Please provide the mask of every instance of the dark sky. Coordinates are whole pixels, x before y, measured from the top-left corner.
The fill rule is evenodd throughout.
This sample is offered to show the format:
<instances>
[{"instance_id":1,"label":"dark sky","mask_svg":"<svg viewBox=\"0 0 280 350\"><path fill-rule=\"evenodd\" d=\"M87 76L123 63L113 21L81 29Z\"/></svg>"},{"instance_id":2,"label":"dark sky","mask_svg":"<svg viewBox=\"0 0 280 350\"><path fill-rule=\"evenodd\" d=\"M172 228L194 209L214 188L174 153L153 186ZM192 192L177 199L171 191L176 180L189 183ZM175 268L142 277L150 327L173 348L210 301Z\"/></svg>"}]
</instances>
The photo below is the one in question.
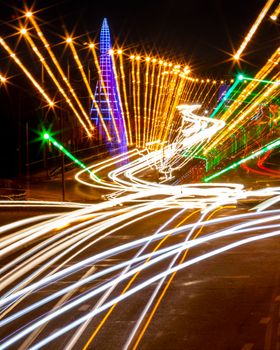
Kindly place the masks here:
<instances>
[{"instance_id":1,"label":"dark sky","mask_svg":"<svg viewBox=\"0 0 280 350\"><path fill-rule=\"evenodd\" d=\"M267 0L155 0L143 1L79 0L41 0L24 2L20 0L0 0L0 36L6 37L14 32L13 26L18 25L17 19L24 7L24 3L29 7L33 5L33 11L38 11L37 16L45 24L42 28L45 34L52 43L60 43L65 32L65 28L76 36L80 36L80 43L88 37L98 41L99 31L103 18L107 17L114 41L132 52L147 52L175 61L188 62L196 75L221 79L225 76L235 74L240 70L252 75L263 65L279 44L280 30L280 25L266 18L252 41L245 52L244 58L247 62L241 62L241 66L233 65L229 59L234 49L237 49ZM0 73L9 75L9 83L0 87L0 115L1 119L0 140L0 155L4 160L17 158L17 151L18 137L24 138L24 122L29 119L37 120L40 115L39 103L34 95L34 89L13 63L9 64L6 53L0 48ZM28 50L19 52L25 60L32 64L32 59L27 58ZM16 36L7 39L11 46L15 46ZM39 69L39 65L33 64L33 69ZM7 171L6 176L13 172Z\"/></svg>"},{"instance_id":2,"label":"dark sky","mask_svg":"<svg viewBox=\"0 0 280 350\"><path fill-rule=\"evenodd\" d=\"M224 63L232 52L233 48L237 49L248 30L267 0L154 0L144 1L80 0L63 0L59 1L49 0L39 0L35 1L26 1L27 5L35 4L33 10L43 10L37 14L42 20L49 23L48 30L52 29L57 33L63 35L63 22L70 32L75 29L75 34L80 35L88 32L93 37L97 36L103 18L107 17L115 40L129 48L158 52L166 57L171 57L188 61L199 73L220 74L227 73L231 68L230 62ZM252 69L263 62L276 45L276 40L280 33L278 25L266 18L254 39L246 51L246 59ZM10 19L16 13L13 7L23 8L22 1L18 0L1 1L0 19L4 21ZM1 24L1 33L6 31Z\"/></svg>"}]
</instances>

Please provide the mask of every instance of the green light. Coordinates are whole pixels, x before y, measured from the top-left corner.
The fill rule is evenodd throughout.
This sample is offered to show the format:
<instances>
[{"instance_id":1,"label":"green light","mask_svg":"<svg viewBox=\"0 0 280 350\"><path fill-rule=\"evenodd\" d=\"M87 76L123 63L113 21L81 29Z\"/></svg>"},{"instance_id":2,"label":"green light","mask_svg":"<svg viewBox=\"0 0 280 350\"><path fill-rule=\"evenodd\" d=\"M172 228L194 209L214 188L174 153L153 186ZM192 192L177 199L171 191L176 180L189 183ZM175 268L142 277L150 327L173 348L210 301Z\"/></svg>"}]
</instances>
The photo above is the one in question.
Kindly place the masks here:
<instances>
[{"instance_id":1,"label":"green light","mask_svg":"<svg viewBox=\"0 0 280 350\"><path fill-rule=\"evenodd\" d=\"M48 133L44 133L43 138L50 141L52 144L62 152L70 159L75 163L79 165L80 167L84 169L92 176L98 181L100 181L100 178L97 176L84 164L75 157L58 142L50 135Z\"/></svg>"},{"instance_id":2,"label":"green light","mask_svg":"<svg viewBox=\"0 0 280 350\"><path fill-rule=\"evenodd\" d=\"M249 77L245 77L241 74L238 75L238 80L241 81L243 80L256 81L269 84L274 84L278 82L276 81L263 80Z\"/></svg>"},{"instance_id":3,"label":"green light","mask_svg":"<svg viewBox=\"0 0 280 350\"><path fill-rule=\"evenodd\" d=\"M278 139L266 145L262 148L248 156L244 158L243 158L237 162L234 163L220 171L210 176L203 179L205 181L203 182L208 182L213 179L235 168L251 159L255 158L260 155L268 151L269 150L276 148L280 146L280 138L278 138Z\"/></svg>"},{"instance_id":4,"label":"green light","mask_svg":"<svg viewBox=\"0 0 280 350\"><path fill-rule=\"evenodd\" d=\"M243 78L243 77L241 74L240 76L242 76L242 79L239 79L239 76L238 79L239 80L235 80L234 84L231 86L227 92L218 105L212 113L211 112L210 118L213 118L221 108L226 100L228 100L229 97L234 90L238 84Z\"/></svg>"},{"instance_id":5,"label":"green light","mask_svg":"<svg viewBox=\"0 0 280 350\"><path fill-rule=\"evenodd\" d=\"M244 79L252 81L256 81L268 84L274 84L278 82L276 81L262 80L261 79L249 78L247 77Z\"/></svg>"}]
</instances>

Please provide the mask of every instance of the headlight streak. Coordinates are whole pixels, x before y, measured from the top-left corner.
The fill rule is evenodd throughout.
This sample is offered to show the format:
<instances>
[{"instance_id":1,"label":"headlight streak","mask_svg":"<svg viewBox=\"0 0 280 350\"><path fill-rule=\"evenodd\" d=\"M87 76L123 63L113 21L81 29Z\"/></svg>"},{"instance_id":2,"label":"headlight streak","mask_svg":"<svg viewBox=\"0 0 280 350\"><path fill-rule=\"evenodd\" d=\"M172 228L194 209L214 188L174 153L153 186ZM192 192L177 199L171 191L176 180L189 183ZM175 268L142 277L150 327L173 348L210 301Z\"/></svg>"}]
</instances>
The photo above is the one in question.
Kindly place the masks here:
<instances>
[{"instance_id":1,"label":"headlight streak","mask_svg":"<svg viewBox=\"0 0 280 350\"><path fill-rule=\"evenodd\" d=\"M75 226L66 230L47 241L25 254L21 255L19 260L24 260L24 265L19 266L15 269L6 274L6 278L2 285L3 288L19 277L17 271L18 269L20 274L28 272L32 267L31 263L35 261L37 263L42 263L53 255L56 255L53 259L30 275L23 281L9 292L10 293L30 281L64 256L83 243L95 236L99 233L110 227L110 222L109 220L98 227L92 226L88 229L84 229L83 231L76 231L75 236L70 239L66 236L80 228L92 224L96 221L100 221L100 218L96 219L93 219ZM156 213L168 209L164 208L151 213L149 213L137 219L131 220L129 223L121 225L115 229L108 232L93 241L86 246L61 264L60 267L80 253L85 249L107 236L134 222ZM19 259L16 259L3 269L3 273L12 266L10 265L18 265ZM141 206L138 210L137 214L147 211L149 208ZM125 220L127 217L123 216L119 215L118 221ZM60 238L65 237L63 242L55 243ZM112 224L116 224L117 221L114 219L110 219ZM104 219L111 214L105 214L101 217ZM55 242L53 246L49 246L51 242ZM27 256L29 256L33 254L31 258L27 260ZM34 256L35 251L39 251L40 252ZM53 273L59 268L56 268L51 272ZM127 215L131 217L131 212ZM45 246L47 247L43 250L41 249ZM60 250L62 253L58 254ZM59 250L55 247L58 246Z\"/></svg>"},{"instance_id":2,"label":"headlight streak","mask_svg":"<svg viewBox=\"0 0 280 350\"><path fill-rule=\"evenodd\" d=\"M162 287L164 282L167 276L162 278L159 282L152 295L148 301L144 309L141 314L124 346L124 350L129 348L143 321L154 301L157 295ZM136 349L144 334L162 298L174 277L175 277L175 271L171 276L160 296L149 317L136 341L136 342L133 346L133 350ZM178 264L180 264L184 261L188 251L188 249L184 251L183 249L177 253L172 260L168 267L168 270L172 268L176 262L183 251L184 253ZM184 243L186 243L194 232L196 227L194 226L185 239ZM216 210L217 211L223 208L222 207L218 207L209 215L208 219L215 214ZM205 212L199 219L197 223L200 221L202 221L206 214L209 214L210 210L209 209L208 213ZM202 230L204 226L201 226L199 231L195 234L194 239L196 239L199 234Z\"/></svg>"},{"instance_id":3,"label":"headlight streak","mask_svg":"<svg viewBox=\"0 0 280 350\"><path fill-rule=\"evenodd\" d=\"M234 57L235 60L239 60L243 52L255 33L265 17L270 8L273 4L275 0L268 0L253 25L250 29L244 40L234 56Z\"/></svg>"},{"instance_id":4,"label":"headlight streak","mask_svg":"<svg viewBox=\"0 0 280 350\"><path fill-rule=\"evenodd\" d=\"M8 296L4 299L0 300L0 306L8 303L12 300L32 290L39 288L53 280L57 280L61 275L68 275L78 270L80 265L87 266L95 261L99 261L101 259L97 258L101 256L107 257L112 256L111 251L115 256L114 251L116 250L123 251L123 247L127 247L130 248L139 246L139 242L143 242L151 241L151 237L148 238L135 241L116 248L111 249L107 252L101 253L86 260L71 267L65 269L55 274L42 279L42 280L31 285L25 288L20 291ZM192 241L185 243L186 248L192 247L198 245L207 241L230 235L236 231L240 231L240 229L248 227L253 224L255 225L259 224L266 222L278 220L280 217L280 215L277 215L273 217L264 218L255 220L255 221L243 223L220 232ZM153 236L155 241L167 235L171 235L179 233L187 229L191 229L195 226L207 226L211 224L231 220L235 220L232 218L223 218L219 219L216 219L199 223L191 224L175 229L170 230ZM245 214L238 216L243 217L259 216L261 213L253 213L251 214ZM108 272L111 272L110 268ZM104 272L107 270L105 268Z\"/></svg>"},{"instance_id":5,"label":"headlight streak","mask_svg":"<svg viewBox=\"0 0 280 350\"><path fill-rule=\"evenodd\" d=\"M73 272L77 271L83 267L101 260L115 255L122 252L127 251L127 249L133 249L150 240L150 237L146 237L137 240L108 250L100 253L94 256L84 260L53 275L43 279L15 293L8 296L4 299L0 300L0 306L4 305L26 293L37 288L40 288L56 280L63 278L63 276ZM208 221L202 222L199 224L199 228L202 225L206 226L230 221L235 220L247 219L252 218L255 216L264 215L264 214L269 215L280 213L280 210L270 210L265 212L240 214L233 217L218 218ZM173 235L192 228L194 224L190 224L181 227L177 229L172 229L168 231L161 233L154 237L154 240L157 240L163 237L167 234ZM268 218L268 220L277 219L278 216L272 218ZM241 224L246 226L248 223L244 224Z\"/></svg>"},{"instance_id":6,"label":"headlight streak","mask_svg":"<svg viewBox=\"0 0 280 350\"><path fill-rule=\"evenodd\" d=\"M137 174L141 169L135 161L136 168L132 163L134 170L130 169L126 166L122 167L120 171L115 171L115 181L120 181L120 176L123 172L131 179L130 186L136 186L135 193L118 198L105 203L93 205L80 209L73 213L67 214L55 220L53 226L50 226L49 229L62 225L68 220L76 221L81 216L90 215L91 212L97 213L105 209L122 203L131 202L140 199L144 202L144 207L148 196L158 195L159 191L163 194L163 199L157 201L155 207L161 206L166 209L173 207L179 209L183 204L183 208L193 208L194 205L203 209L207 210L206 208L217 205L217 201L223 203L229 203L236 202L237 199L244 198L251 196L271 196L279 193L280 188L267 188L263 190L253 191L244 191L241 185L231 184L227 184L228 188L224 187L226 184L216 184L206 185L200 184L198 189L197 184L184 185L177 188L173 186L154 184L138 179L133 174ZM36 283L31 286L20 290L19 293L24 291L21 295L34 291L36 287L40 288ZM60 270L56 275L48 276L45 280L54 281L58 278L63 278ZM15 300L21 296L17 293L10 294L11 300ZM194 196L200 196L201 194L204 197L203 202L192 197ZM239 216L220 221L225 223L229 220L236 220ZM112 164L109 162L104 162L104 170ZM121 182L123 187L127 190L127 181ZM259 213L259 215L268 215L269 212L273 213L276 211L268 211L264 213ZM132 248L141 245L139 242L129 246ZM242 216L247 218L257 214L253 213ZM79 266L81 267L93 262L88 261ZM111 252L114 256L119 250L113 252L114 248ZM68 270L65 275L73 273ZM117 285L115 280L112 285ZM106 186L107 182L101 182ZM154 185L155 190L150 189ZM153 202L149 205L153 208ZM114 160L118 162L120 158ZM145 240L141 241L144 245ZM95 220L101 219L101 216ZM144 161L143 167L146 166ZM114 213L115 209L110 212ZM169 234L168 230L165 234ZM130 260L129 264L133 264ZM194 226L189 226L190 229ZM182 250L182 247L177 248ZM102 252L100 258L102 259ZM130 217L133 218L134 214ZM45 285L44 282L41 286Z\"/></svg>"},{"instance_id":7,"label":"headlight streak","mask_svg":"<svg viewBox=\"0 0 280 350\"><path fill-rule=\"evenodd\" d=\"M2 345L6 347L29 334L19 346L36 349L75 327L81 325L67 345L69 349L74 347L77 340L96 314L115 306L120 301L155 282L159 283L147 305L152 304L166 277L171 274L170 281L182 265L173 266L183 251L214 240L220 245L225 244L222 238L230 236L233 242L184 263L185 267L242 245L262 239L279 236L280 210L267 210L280 201L280 186L248 191L240 184L201 184L167 185L174 177L174 172L181 169L195 157L208 154L216 160L214 147L224 143L247 123L260 105L266 105L279 97L279 76L278 67L280 56L279 47L254 77L235 81L225 96L225 100L231 95L226 105L223 100L213 112L212 106L223 81L213 81L210 86L203 80L187 77L191 69L153 57L131 56L132 71L125 77L122 50L118 50L121 65L117 66L112 55L114 74L122 74L118 82L125 96L122 102L126 112L126 137L131 145L135 142L141 150L135 149L99 163L80 171L75 178L84 185L97 189L109 191L103 197L107 202L89 205L49 202L16 202L0 201L0 207L49 208L57 211L62 209L68 212L38 216L2 226L1 239L5 261L3 285L5 294L0 301L3 325L7 325L11 322L21 322L21 326L3 340ZM93 129L93 125L58 62L30 10L26 15L33 27L21 30L49 75L86 130L89 135ZM75 322L67 324L68 320L63 320L65 327L32 345L45 326L67 311L98 294L101 294L93 309ZM203 221L208 214L220 205L241 203L251 198L259 202L244 215L231 212L232 216ZM80 58L73 41L70 36L67 40L86 88L97 109L101 123L108 140L112 138L105 124ZM161 225L153 234L149 231L134 235L133 230L129 236L122 236L136 225L159 213L164 213ZM55 104L2 38L0 43L52 108ZM134 276L120 295L117 289L117 297L113 292L126 279L152 267L158 268L149 279L130 289ZM268 1L234 57L239 59L275 0ZM168 225L185 211L190 211L192 216L196 210L201 212L200 220L178 228L166 229ZM62 80L58 80L29 34L35 28ZM170 236L179 239L179 234L186 236L185 242L171 245L153 252L149 251L152 243L157 243L156 249ZM126 260L93 273L87 269L96 270L94 264L106 264L105 259L121 256L127 254ZM114 234L130 242L116 246L113 239L102 249L97 243ZM41 297L38 291L46 292L51 285L60 281L68 285L50 295ZM159 181L145 181L145 176L152 178L150 174L156 168L162 175ZM22 316L36 310L38 316L25 325ZM197 116L192 112L198 107L213 118ZM43 314L39 307L54 300L47 314ZM196 237L205 225L209 228L209 233L199 238ZM80 281L62 281L78 272ZM138 328L134 328L131 338L127 340L125 347L129 347ZM276 20L279 13L279 4L270 19ZM93 50L96 67L100 75L100 69L95 50ZM113 115L112 126L120 140ZM97 281L97 277L105 277L105 284ZM132 106L128 106L128 95L133 101ZM84 116L89 128L85 125L80 116ZM236 237L248 233L253 237ZM136 130L136 135L131 135L131 127ZM93 334L103 326L100 322ZM143 74L144 59L147 76ZM186 102L197 105L179 105ZM141 319L146 313L148 306L144 309ZM100 181L94 174L102 175ZM273 124L279 120L274 116ZM36 302L32 304L34 292ZM234 90L240 82L240 89ZM17 257L12 261L13 253ZM125 86L132 79L132 84ZM195 171L191 176L198 176ZM109 53L114 55L116 49ZM236 152L236 135L234 146Z\"/></svg>"},{"instance_id":8,"label":"headlight streak","mask_svg":"<svg viewBox=\"0 0 280 350\"><path fill-rule=\"evenodd\" d=\"M114 304L108 311L101 321L98 326L90 337L86 344L83 348L83 350L86 350L107 319L113 311L117 304ZM71 350L77 338L85 329L87 325L91 320L90 319L80 327L67 345ZM186 210L182 208L182 210L175 214L160 227L154 234L154 236L160 232L168 225L172 222ZM96 304L93 309L100 307L108 298L117 285L117 283L111 287ZM130 280L125 287L121 292L122 295L129 289L131 285L137 277L140 272L139 270ZM143 252L148 246L151 243L153 236L151 236L151 240L145 243L142 247L137 253L133 259L137 259ZM122 275L126 273L131 267L131 265L129 265L122 271ZM167 235L160 241L162 242L169 236ZM149 256L146 260L146 262L150 260L152 256ZM157 247L151 252L153 253L158 250ZM189 216L193 216L192 212Z\"/></svg>"},{"instance_id":9,"label":"headlight streak","mask_svg":"<svg viewBox=\"0 0 280 350\"><path fill-rule=\"evenodd\" d=\"M168 275L199 262L229 250L252 242L280 235L280 231L276 231L240 240L217 249L189 260L186 262L176 266L169 270L158 274L126 292L126 293L115 298L109 302L103 305L98 309L91 312L57 331L52 334L30 348L30 350L34 350L39 349L53 340L84 322L89 318L95 316L108 308L114 304L123 300L142 289ZM1 344L1 349L3 350L10 346L35 329L56 316L57 311L49 315L34 323L33 324L17 334L12 338ZM94 293L102 291L105 286L103 286L98 288ZM134 274L135 270L131 270L128 275ZM68 306L61 309L69 309L69 304ZM110 281L109 285L112 285ZM145 265L151 264L149 263ZM92 297L93 292L91 294Z\"/></svg>"}]
</instances>

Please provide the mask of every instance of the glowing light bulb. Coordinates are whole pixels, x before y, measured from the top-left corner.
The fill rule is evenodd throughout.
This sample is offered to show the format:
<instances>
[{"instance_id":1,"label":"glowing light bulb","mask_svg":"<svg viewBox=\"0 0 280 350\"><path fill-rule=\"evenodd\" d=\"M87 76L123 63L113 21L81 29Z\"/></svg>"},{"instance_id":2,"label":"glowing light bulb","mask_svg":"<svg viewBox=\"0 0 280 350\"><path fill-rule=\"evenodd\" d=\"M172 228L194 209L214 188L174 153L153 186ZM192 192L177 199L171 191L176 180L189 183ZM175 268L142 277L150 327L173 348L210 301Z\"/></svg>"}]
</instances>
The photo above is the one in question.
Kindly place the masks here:
<instances>
[{"instance_id":1,"label":"glowing light bulb","mask_svg":"<svg viewBox=\"0 0 280 350\"><path fill-rule=\"evenodd\" d=\"M117 52L118 54L122 54L123 51L120 49L118 49Z\"/></svg>"},{"instance_id":2,"label":"glowing light bulb","mask_svg":"<svg viewBox=\"0 0 280 350\"><path fill-rule=\"evenodd\" d=\"M27 31L25 28L22 28L20 31L21 34L24 35L28 32Z\"/></svg>"},{"instance_id":3,"label":"glowing light bulb","mask_svg":"<svg viewBox=\"0 0 280 350\"><path fill-rule=\"evenodd\" d=\"M89 48L94 48L95 44L94 46L94 43L90 43L89 46Z\"/></svg>"},{"instance_id":4,"label":"glowing light bulb","mask_svg":"<svg viewBox=\"0 0 280 350\"><path fill-rule=\"evenodd\" d=\"M67 43L71 43L72 42L72 38L70 37L69 36L66 40Z\"/></svg>"},{"instance_id":5,"label":"glowing light bulb","mask_svg":"<svg viewBox=\"0 0 280 350\"><path fill-rule=\"evenodd\" d=\"M3 83L7 81L5 80L7 80L4 76L0 75L0 81Z\"/></svg>"},{"instance_id":6,"label":"glowing light bulb","mask_svg":"<svg viewBox=\"0 0 280 350\"><path fill-rule=\"evenodd\" d=\"M135 60L136 59L138 62L140 60L140 56L136 56Z\"/></svg>"},{"instance_id":7,"label":"glowing light bulb","mask_svg":"<svg viewBox=\"0 0 280 350\"><path fill-rule=\"evenodd\" d=\"M240 59L240 55L238 54L236 54L233 56L234 60L238 60L237 61Z\"/></svg>"},{"instance_id":8,"label":"glowing light bulb","mask_svg":"<svg viewBox=\"0 0 280 350\"><path fill-rule=\"evenodd\" d=\"M26 17L31 17L33 15L31 11L27 11L29 12L26 12L25 16L26 14Z\"/></svg>"},{"instance_id":9,"label":"glowing light bulb","mask_svg":"<svg viewBox=\"0 0 280 350\"><path fill-rule=\"evenodd\" d=\"M109 52L110 55L113 55L114 54L114 50L112 49L110 49Z\"/></svg>"}]
</instances>

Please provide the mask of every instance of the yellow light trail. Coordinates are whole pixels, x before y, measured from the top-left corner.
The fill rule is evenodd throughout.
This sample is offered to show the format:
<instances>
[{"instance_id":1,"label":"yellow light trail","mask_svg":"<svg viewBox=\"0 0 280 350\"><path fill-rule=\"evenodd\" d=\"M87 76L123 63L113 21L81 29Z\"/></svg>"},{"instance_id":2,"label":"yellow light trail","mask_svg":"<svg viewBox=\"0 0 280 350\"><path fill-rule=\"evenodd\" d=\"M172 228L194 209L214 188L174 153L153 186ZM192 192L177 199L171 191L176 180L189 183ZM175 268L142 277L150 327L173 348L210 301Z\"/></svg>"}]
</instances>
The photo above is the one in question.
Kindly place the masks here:
<instances>
[{"instance_id":1,"label":"yellow light trail","mask_svg":"<svg viewBox=\"0 0 280 350\"><path fill-rule=\"evenodd\" d=\"M169 115L168 112L174 96L175 96L176 85L177 83L178 75L172 74L171 75L171 79L168 92L168 96L166 100L165 98L163 109L162 112L161 122L156 131L157 131L157 135L155 139L159 139L162 143L162 136L164 132L164 130L167 126L167 120ZM157 144L156 146L157 150L161 145L162 144Z\"/></svg>"},{"instance_id":2,"label":"yellow light trail","mask_svg":"<svg viewBox=\"0 0 280 350\"><path fill-rule=\"evenodd\" d=\"M124 102L126 113L126 120L128 128L129 141L129 145L132 145L133 143L131 126L130 119L130 113L128 103L127 93L126 86L126 77L124 69L123 62L122 50L118 50L119 57L120 63L121 79L122 83L122 87Z\"/></svg>"},{"instance_id":3,"label":"yellow light trail","mask_svg":"<svg viewBox=\"0 0 280 350\"><path fill-rule=\"evenodd\" d=\"M208 92L206 93L204 98L202 104L207 100L209 95L210 95L211 92L211 96L212 95L208 102L208 105L211 105L211 102L214 96L216 96L217 93L219 89L220 88L215 85L216 84L211 84L209 89L208 87ZM208 78L206 84L209 85L210 81ZM215 89L213 90L215 91L212 91L215 86L217 88Z\"/></svg>"},{"instance_id":4,"label":"yellow light trail","mask_svg":"<svg viewBox=\"0 0 280 350\"><path fill-rule=\"evenodd\" d=\"M132 350L136 350L148 327L153 317L161 302L169 287L173 280L176 275L177 272L174 272L170 277L167 283L162 291L148 318L137 339L132 349ZM211 218L215 213L223 208L235 208L235 206L223 206L225 207L220 207L215 210L208 216L207 220L210 220ZM186 249L183 255L178 264L180 265L184 262L187 255L190 249ZM194 235L193 239L196 239L202 231L204 226L201 226L198 232ZM186 220L182 220L177 227L178 227L183 224Z\"/></svg>"},{"instance_id":5,"label":"yellow light trail","mask_svg":"<svg viewBox=\"0 0 280 350\"><path fill-rule=\"evenodd\" d=\"M160 92L160 96L159 101L157 108L158 120L156 126L153 131L153 136L151 137L155 140L157 136L156 133L157 128L161 121L163 114L163 106L165 101L166 91L168 88L170 81L171 76L167 71L166 74L163 74L160 88L161 88Z\"/></svg>"},{"instance_id":6,"label":"yellow light trail","mask_svg":"<svg viewBox=\"0 0 280 350\"><path fill-rule=\"evenodd\" d=\"M108 96L104 82L102 74L97 56L95 48L95 46L92 42L91 44L90 42L89 47L93 55L94 61L95 64L98 72L99 77L99 81L101 84L101 85L105 98L110 114L113 115L113 112L109 101Z\"/></svg>"},{"instance_id":7,"label":"yellow light trail","mask_svg":"<svg viewBox=\"0 0 280 350\"><path fill-rule=\"evenodd\" d=\"M119 97L119 101L121 112L121 114L123 121L124 128L125 140L127 146L129 142L128 139L127 128L126 121L124 117L124 113L122 104L122 100L121 98L119 84L120 86L120 80L119 82L117 71L114 57L114 53L112 49L111 55L113 70L115 78L116 78L116 85L117 93Z\"/></svg>"},{"instance_id":8,"label":"yellow light trail","mask_svg":"<svg viewBox=\"0 0 280 350\"><path fill-rule=\"evenodd\" d=\"M115 308L118 304L118 302L111 307L103 318L100 322L98 326L92 334L85 345L84 346L82 350L87 350L93 341L97 334L105 323ZM137 271L133 276L122 291L121 294L122 296L129 289L132 284L136 279L140 273L142 271ZM170 234L163 237L163 238L156 246L153 250L152 252L153 252L157 251L160 247L167 239L170 235ZM179 227L184 222L199 211L198 209L190 214L179 223L176 227ZM152 257L150 257L146 259L145 263L149 262L151 258Z\"/></svg>"},{"instance_id":9,"label":"yellow light trail","mask_svg":"<svg viewBox=\"0 0 280 350\"><path fill-rule=\"evenodd\" d=\"M151 78L149 98L148 109L148 132L150 136L148 142L150 142L154 141L152 138L151 129L151 125L152 121L151 119L152 111L151 107L152 105L152 101L153 93L152 95L154 84L154 80L156 64L157 61L154 57L152 60L152 71Z\"/></svg>"},{"instance_id":10,"label":"yellow light trail","mask_svg":"<svg viewBox=\"0 0 280 350\"><path fill-rule=\"evenodd\" d=\"M32 83L35 87L40 93L48 103L49 106L52 107L54 106L54 103L47 94L44 90L32 75L29 71L20 60L16 55L10 48L3 38L0 37L0 43L3 47L10 55L10 56L15 62L22 70Z\"/></svg>"},{"instance_id":11,"label":"yellow light trail","mask_svg":"<svg viewBox=\"0 0 280 350\"><path fill-rule=\"evenodd\" d=\"M110 135L106 125L99 107L96 101L93 93L85 73L84 70L83 66L80 60L72 39L72 38L68 37L66 40L67 44L68 43L76 63L89 94L90 97L93 102L95 108L97 112L104 130L106 134L108 141L112 141L111 135ZM116 125L114 117L112 116L113 125L115 130L118 142L120 142L120 139L118 131Z\"/></svg>"},{"instance_id":12,"label":"yellow light trail","mask_svg":"<svg viewBox=\"0 0 280 350\"><path fill-rule=\"evenodd\" d=\"M79 114L69 97L64 90L54 75L51 69L37 47L32 39L28 33L28 32L23 33L23 31L21 31L21 32L27 40L34 52L38 57L40 61L53 81L64 98L66 102L72 110L79 121L86 131L89 137L93 137L91 132L86 125Z\"/></svg>"},{"instance_id":13,"label":"yellow light trail","mask_svg":"<svg viewBox=\"0 0 280 350\"><path fill-rule=\"evenodd\" d=\"M224 128L224 131L211 143L209 147L206 147L203 154L205 155L223 139L230 137L232 133L234 128L238 128L246 122L246 117L251 117L251 113L265 100L270 96L275 96L279 94L280 80L278 82L268 86L264 87L262 91L254 98L254 102L251 103L246 109L242 109L234 119L234 121ZM277 81L280 77L280 73L278 73L272 78Z\"/></svg>"},{"instance_id":14,"label":"yellow light trail","mask_svg":"<svg viewBox=\"0 0 280 350\"><path fill-rule=\"evenodd\" d=\"M159 92L155 108L155 114L153 127L152 134L152 138L155 139L156 135L155 136L157 126L161 117L160 108L163 96L163 89L165 82L167 74L165 74L161 73L160 81L159 86Z\"/></svg>"},{"instance_id":15,"label":"yellow light trail","mask_svg":"<svg viewBox=\"0 0 280 350\"><path fill-rule=\"evenodd\" d=\"M181 78L178 83L173 102L171 106L171 112L170 110L167 126L165 129L165 132L163 138L162 137L162 142L163 142L167 141L170 131L173 122L173 118L176 114L175 112L177 107L179 104L180 97L185 86L186 82L187 81Z\"/></svg>"},{"instance_id":16,"label":"yellow light trail","mask_svg":"<svg viewBox=\"0 0 280 350\"><path fill-rule=\"evenodd\" d=\"M151 114L151 118L153 122L151 133L152 133L152 138L153 140L154 132L155 128L156 128L158 117L159 117L157 111L158 102L160 87L160 80L162 77L162 73L163 61L161 60L159 60L158 64L157 75L156 79L154 96L153 103L153 109Z\"/></svg>"},{"instance_id":17,"label":"yellow light trail","mask_svg":"<svg viewBox=\"0 0 280 350\"><path fill-rule=\"evenodd\" d=\"M44 45L55 66L57 69L63 80L67 86L71 94L75 100L91 129L93 130L94 128L88 115L85 111L80 101L70 83L68 79L64 73L59 63L50 46L47 40L42 32L39 27L34 17L30 11L26 13L26 17L30 20L37 33L38 36Z\"/></svg>"},{"instance_id":18,"label":"yellow light trail","mask_svg":"<svg viewBox=\"0 0 280 350\"><path fill-rule=\"evenodd\" d=\"M170 128L174 114L176 108L179 102L179 98L181 93L182 86L184 83L183 79L180 79L180 77L178 73L174 73L174 84L170 94L170 98L165 110L163 123L158 137L156 137L162 141L160 142L165 142L167 139L168 133L170 132ZM162 143L160 144L164 147ZM159 147L161 145L158 145L158 149Z\"/></svg>"},{"instance_id":19,"label":"yellow light trail","mask_svg":"<svg viewBox=\"0 0 280 350\"><path fill-rule=\"evenodd\" d=\"M278 5L276 8L273 13L270 17L273 21L276 21L277 20L280 13L280 1Z\"/></svg>"},{"instance_id":20,"label":"yellow light trail","mask_svg":"<svg viewBox=\"0 0 280 350\"><path fill-rule=\"evenodd\" d=\"M138 128L139 136L138 134L139 140L138 148L139 147L141 147L141 120L140 99L140 57L138 54L135 59L137 63L136 78L137 95L136 99L137 103L137 116Z\"/></svg>"},{"instance_id":21,"label":"yellow light trail","mask_svg":"<svg viewBox=\"0 0 280 350\"><path fill-rule=\"evenodd\" d=\"M143 146L147 145L146 144L146 140L147 134L146 136L147 126L147 99L149 87L149 71L151 58L150 57L146 57L145 62L146 60L145 78L144 104L144 121L143 140Z\"/></svg>"},{"instance_id":22,"label":"yellow light trail","mask_svg":"<svg viewBox=\"0 0 280 350\"><path fill-rule=\"evenodd\" d=\"M135 82L136 84L135 69L135 61L134 63L135 57L136 56L132 55L130 57L131 62L131 66L132 70L131 69L132 88L133 105L134 121L134 126L135 130L134 131L135 137L135 141L136 147L137 147L140 141L138 138L139 136L138 124L137 117L137 102L136 91L136 87Z\"/></svg>"},{"instance_id":23,"label":"yellow light trail","mask_svg":"<svg viewBox=\"0 0 280 350\"><path fill-rule=\"evenodd\" d=\"M197 98L198 99L194 98L196 104L197 103L202 105L204 103L201 100L200 101L202 94L205 100L205 95L207 94L204 94L205 89L207 89L208 88L208 84L207 81L203 80L200 82L203 84L203 88L201 89L200 93ZM208 90L209 93L209 88Z\"/></svg>"},{"instance_id":24,"label":"yellow light trail","mask_svg":"<svg viewBox=\"0 0 280 350\"><path fill-rule=\"evenodd\" d=\"M252 38L254 34L257 30L267 13L274 2L276 0L268 0L264 7L257 18L253 25L246 36L240 47L235 54L234 57L235 60L239 60L241 55Z\"/></svg>"},{"instance_id":25,"label":"yellow light trail","mask_svg":"<svg viewBox=\"0 0 280 350\"><path fill-rule=\"evenodd\" d=\"M276 69L280 61L280 46L272 55L267 62L256 75L254 80L250 81L248 85L246 86L235 100L221 117L221 120L228 121L236 110L239 109L242 104L242 102L246 100L258 86L260 86L262 80L264 79ZM246 106L239 111L237 116L235 116L234 120L234 126L237 125L237 119L239 123L248 113L243 111L247 111L251 112L266 96L267 98L266 91L268 88L268 94L272 94L274 90L277 90L277 86L279 86L279 83L275 83L269 88L266 84L261 92L260 90L253 100L252 99L250 106ZM219 143L223 137L230 135L227 131L234 129L229 122L228 126L223 129L205 148L204 153L205 155ZM271 80L277 81L279 75L276 74ZM253 104L252 102L257 101Z\"/></svg>"}]
</instances>

